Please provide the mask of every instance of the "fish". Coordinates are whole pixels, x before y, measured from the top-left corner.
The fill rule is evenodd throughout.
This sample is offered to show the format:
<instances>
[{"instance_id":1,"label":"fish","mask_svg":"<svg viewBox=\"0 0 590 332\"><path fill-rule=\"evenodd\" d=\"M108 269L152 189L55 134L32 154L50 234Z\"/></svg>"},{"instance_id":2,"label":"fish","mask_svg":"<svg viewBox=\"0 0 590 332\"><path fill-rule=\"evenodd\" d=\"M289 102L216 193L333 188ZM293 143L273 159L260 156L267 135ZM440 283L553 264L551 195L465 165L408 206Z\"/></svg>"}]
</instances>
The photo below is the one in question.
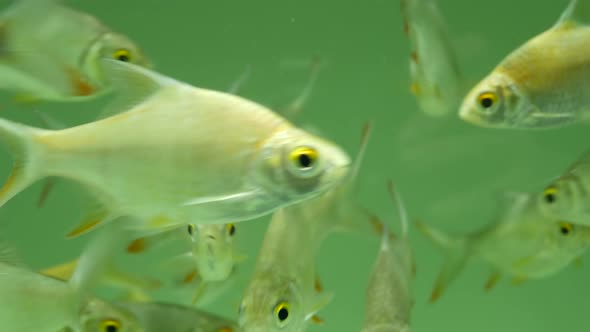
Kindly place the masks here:
<instances>
[{"instance_id":1,"label":"fish","mask_svg":"<svg viewBox=\"0 0 590 332\"><path fill-rule=\"evenodd\" d=\"M550 182L541 192L537 193L537 199L539 207L544 215L550 218L559 218L568 220L575 224L590 226L590 160L590 151L586 151L583 156L576 161L562 174Z\"/></svg>"},{"instance_id":2,"label":"fish","mask_svg":"<svg viewBox=\"0 0 590 332\"><path fill-rule=\"evenodd\" d=\"M89 14L67 7L59 0L19 0L0 14L0 89L16 93L18 101L81 101L102 95L110 91L111 86L102 65L101 59L107 58L147 67L154 67L140 47L128 37L111 29Z\"/></svg>"},{"instance_id":3,"label":"fish","mask_svg":"<svg viewBox=\"0 0 590 332\"><path fill-rule=\"evenodd\" d=\"M350 157L336 144L299 129L269 109L241 97L217 91L198 88L135 65L114 60L103 60L120 92L121 100L115 102L127 111L99 120L61 130L40 129L0 119L0 142L5 143L16 159L13 171L0 191L0 206L37 180L50 176L66 178L82 185L96 198L97 204L67 236L75 237L115 219L124 220L128 230L156 232L195 222L199 224L235 223L263 216L279 208L309 199L331 189L346 177L350 164Z\"/></svg>"},{"instance_id":4,"label":"fish","mask_svg":"<svg viewBox=\"0 0 590 332\"><path fill-rule=\"evenodd\" d=\"M403 18L404 32L410 42L411 53L410 60L410 73L411 81L410 90L414 95L421 110L429 116L438 117L458 111L465 88L462 72L457 57L455 48L451 41L445 20L439 9L436 0L401 0L401 10Z\"/></svg>"},{"instance_id":5,"label":"fish","mask_svg":"<svg viewBox=\"0 0 590 332\"><path fill-rule=\"evenodd\" d=\"M233 272L235 265L245 259L245 255L239 254L234 245L234 237L236 233L236 227L234 223L201 225L192 223L185 227L177 228L145 237L136 238L127 248L127 252L134 254L142 253L154 248L162 243L173 240L177 243L181 241L186 252L182 254L167 260L169 264L179 268L182 274L182 284L188 284L198 279L199 285L193 298L193 303L197 301L209 282L219 282L227 280Z\"/></svg>"},{"instance_id":6,"label":"fish","mask_svg":"<svg viewBox=\"0 0 590 332\"><path fill-rule=\"evenodd\" d=\"M411 290L411 286L415 277L415 266L413 254L408 235L409 221L401 196L394 191L392 183L389 181L389 191L397 207L401 224L401 237L397 238L393 236L386 224L381 223L382 237L380 248L377 259L371 272L366 293L365 319L362 332L409 332L411 312L414 302Z\"/></svg>"},{"instance_id":7,"label":"fish","mask_svg":"<svg viewBox=\"0 0 590 332\"><path fill-rule=\"evenodd\" d=\"M111 245L121 239L112 227L106 227L89 243L81 256L79 265L68 282L46 276L36 272L19 262L15 255L14 250L4 245L0 259L0 304L2 308L0 312L0 319L4 328L13 331L25 331L54 332L64 328L69 327L75 331L79 331L79 313L86 300L89 291L96 283L97 278L101 275L103 268L112 255Z\"/></svg>"},{"instance_id":8,"label":"fish","mask_svg":"<svg viewBox=\"0 0 590 332\"><path fill-rule=\"evenodd\" d=\"M575 225L567 220L546 218L539 210L534 195L530 193L511 192L504 195L502 206L504 207L495 222L479 230L463 235L452 235L421 222L415 222L421 232L445 253L445 261L437 278L429 301L436 302L469 261L476 258L491 266L491 272L485 284L486 291L492 289L503 275L511 276L513 283L520 283L527 280L547 278L561 271L587 251L590 246L590 226Z\"/></svg>"},{"instance_id":9,"label":"fish","mask_svg":"<svg viewBox=\"0 0 590 332\"><path fill-rule=\"evenodd\" d=\"M586 49L590 39L590 28L588 24L589 0L572 0L557 22L552 27L531 39L508 55L481 81L467 94L459 111L460 118L469 123L483 127L511 129L540 129L560 127L583 121L590 115L590 53Z\"/></svg>"},{"instance_id":10,"label":"fish","mask_svg":"<svg viewBox=\"0 0 590 332\"><path fill-rule=\"evenodd\" d=\"M328 235L336 231L347 230L361 231L365 229L372 231L371 222L373 218L353 200L352 189L356 189L356 181L370 131L370 124L364 127L362 143L351 171L345 180L336 188L316 198L294 205L282 208L274 212L264 237L251 278L244 292L238 311L238 324L244 332L304 331L311 321L320 325L323 321L316 313L329 304L333 297L333 292L324 290L315 268L315 259L321 244Z\"/></svg>"},{"instance_id":11,"label":"fish","mask_svg":"<svg viewBox=\"0 0 590 332\"><path fill-rule=\"evenodd\" d=\"M84 328L80 332L151 332L172 331L195 332L239 332L240 330L235 322L208 312L189 307L168 303L151 302L147 303L131 302L108 302L93 298L85 307L80 316L81 324Z\"/></svg>"}]
</instances>

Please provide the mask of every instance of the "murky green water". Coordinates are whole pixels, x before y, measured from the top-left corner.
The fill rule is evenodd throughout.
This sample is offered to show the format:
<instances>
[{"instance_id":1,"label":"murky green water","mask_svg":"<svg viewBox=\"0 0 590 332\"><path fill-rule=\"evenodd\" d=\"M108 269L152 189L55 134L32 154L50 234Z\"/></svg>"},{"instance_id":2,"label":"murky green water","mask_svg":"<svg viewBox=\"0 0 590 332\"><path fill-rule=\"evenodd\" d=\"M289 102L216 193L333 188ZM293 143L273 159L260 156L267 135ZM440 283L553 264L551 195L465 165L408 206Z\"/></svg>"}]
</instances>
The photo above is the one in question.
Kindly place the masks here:
<instances>
[{"instance_id":1,"label":"murky green water","mask_svg":"<svg viewBox=\"0 0 590 332\"><path fill-rule=\"evenodd\" d=\"M584 134L589 128L581 126L541 131L507 131L478 128L460 121L454 114L447 118L431 118L421 114L409 90L408 63L408 43L402 34L399 1L370 0L364 1L161 1L157 0L129 1L69 1L72 6L90 12L118 31L124 32L141 44L160 72L201 87L224 90L250 65L252 74L240 91L240 95L275 108L286 105L301 89L307 79L307 60L316 55L324 61L319 79L300 122L311 127L355 153L363 122L373 119L375 126L362 173L361 199L367 207L394 222L395 212L386 195L385 179L392 178L403 195L412 216L449 230L468 231L486 224L494 215L497 197L502 190L538 190L589 147ZM553 277L516 286L505 279L489 294L482 289L490 269L479 263L470 265L436 305L426 303L442 258L436 248L413 229L412 238L418 265L412 331L590 331L590 320L586 315L590 299L589 266L570 267ZM440 1L467 76L474 83L515 47L554 23L567 1L454 0ZM29 188L0 210L3 235L16 245L24 261L37 269L77 257L88 236L66 241L63 234L77 222L85 204L78 188L61 181L43 209L35 208L41 184ZM337 293L333 303L320 313L326 324L310 327L310 331L360 331L363 318L365 285L378 248L378 239L338 233L326 242L317 263L324 287ZM240 279L224 296L205 308L233 318L252 267L269 218L238 224L239 247L250 257L240 268ZM106 101L72 104L46 103L37 108L70 125L92 120ZM25 108L12 106L8 94L2 94L2 117L40 126L39 120ZM0 163L2 174L8 174L12 162L5 152ZM155 298L173 300L175 295L163 292ZM148 258L136 266L139 271L153 260ZM151 271L162 269L153 262Z\"/></svg>"}]
</instances>

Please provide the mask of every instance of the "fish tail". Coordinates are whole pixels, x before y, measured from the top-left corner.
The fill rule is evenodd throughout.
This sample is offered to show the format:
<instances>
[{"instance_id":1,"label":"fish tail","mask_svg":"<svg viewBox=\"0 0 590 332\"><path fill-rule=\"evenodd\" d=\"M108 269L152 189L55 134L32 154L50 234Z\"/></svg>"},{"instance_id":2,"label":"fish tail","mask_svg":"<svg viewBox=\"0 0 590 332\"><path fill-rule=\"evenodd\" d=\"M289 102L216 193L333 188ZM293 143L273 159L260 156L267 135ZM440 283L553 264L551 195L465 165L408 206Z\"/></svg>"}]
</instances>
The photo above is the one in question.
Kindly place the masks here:
<instances>
[{"instance_id":1,"label":"fish tail","mask_svg":"<svg viewBox=\"0 0 590 332\"><path fill-rule=\"evenodd\" d=\"M0 140L10 151L13 155L14 159L14 165L10 174L4 185L0 190L0 206L4 205L9 200L37 180L43 177L43 164L42 149L40 144L35 141L36 134L43 131L43 130L12 122L4 119L0 119Z\"/></svg>"},{"instance_id":2,"label":"fish tail","mask_svg":"<svg viewBox=\"0 0 590 332\"><path fill-rule=\"evenodd\" d=\"M415 223L419 230L444 252L445 256L445 261L437 278L429 301L432 303L438 300L449 286L462 270L470 257L469 242L466 237L454 237L440 230L436 229L421 222L417 221Z\"/></svg>"}]
</instances>

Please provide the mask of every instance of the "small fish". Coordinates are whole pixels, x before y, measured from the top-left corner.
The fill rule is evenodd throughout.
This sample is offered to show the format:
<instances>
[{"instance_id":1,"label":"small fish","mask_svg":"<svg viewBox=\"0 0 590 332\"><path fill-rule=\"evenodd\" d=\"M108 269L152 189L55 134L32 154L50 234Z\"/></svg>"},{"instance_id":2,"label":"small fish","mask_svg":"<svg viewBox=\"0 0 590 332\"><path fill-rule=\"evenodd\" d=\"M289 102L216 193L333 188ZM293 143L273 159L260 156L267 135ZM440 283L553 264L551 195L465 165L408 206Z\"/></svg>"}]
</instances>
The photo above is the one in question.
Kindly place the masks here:
<instances>
[{"instance_id":1,"label":"small fish","mask_svg":"<svg viewBox=\"0 0 590 332\"><path fill-rule=\"evenodd\" d=\"M173 304L161 303L114 302L110 303L94 299L87 305L81 315L81 324L85 328L80 332L153 332L172 331L195 332L240 332L235 322L198 309Z\"/></svg>"},{"instance_id":2,"label":"small fish","mask_svg":"<svg viewBox=\"0 0 590 332\"><path fill-rule=\"evenodd\" d=\"M101 59L107 58L148 67L152 66L141 49L126 36L113 31L95 18L89 15L64 6L59 0L19 0L0 15L0 88L16 92L19 100L41 100L70 101L86 99L99 95L108 91L110 87L106 74L102 67Z\"/></svg>"},{"instance_id":3,"label":"small fish","mask_svg":"<svg viewBox=\"0 0 590 332\"><path fill-rule=\"evenodd\" d=\"M371 273L367 290L367 296L363 332L409 332L411 311L413 306L413 298L411 292L411 287L415 274L415 268L413 256L408 236L408 229L409 219L400 196L394 192L393 187L390 181L389 189L399 212L399 216L402 226L402 238L394 238L386 226L382 224L382 236L381 247L373 269Z\"/></svg>"},{"instance_id":4,"label":"small fish","mask_svg":"<svg viewBox=\"0 0 590 332\"><path fill-rule=\"evenodd\" d=\"M182 227L136 239L128 246L127 251L134 254L141 253L153 248L162 243L171 240L179 241L186 245L186 252L167 261L182 271L182 284L189 284L198 278L199 286L196 291L193 302L197 301L209 282L219 282L227 280L234 270L235 264L243 260L244 256L237 253L234 244L234 237L236 233L236 225L231 224L216 224L206 225L190 224L186 227Z\"/></svg>"},{"instance_id":5,"label":"small fish","mask_svg":"<svg viewBox=\"0 0 590 332\"><path fill-rule=\"evenodd\" d=\"M590 246L590 226L575 225L567 221L543 217L532 194L525 193L511 193L505 198L509 206L504 214L496 222L481 230L462 236L451 236L423 223L418 223L418 228L446 253L446 260L436 281L431 297L431 303L438 299L471 258L477 257L492 266L492 271L485 285L486 290L493 288L502 275L511 275L515 282L548 277L560 271L583 254Z\"/></svg>"},{"instance_id":6,"label":"small fish","mask_svg":"<svg viewBox=\"0 0 590 332\"><path fill-rule=\"evenodd\" d=\"M111 246L120 239L116 232L111 231L115 228L106 228L92 240L80 258L80 262L70 281L66 282L39 274L17 263L8 250L3 250L0 259L0 309L0 320L4 329L11 331L23 331L54 332L69 326L78 332L79 312L85 301L86 292L95 284L97 277L101 275L106 260L111 257Z\"/></svg>"},{"instance_id":7,"label":"small fish","mask_svg":"<svg viewBox=\"0 0 590 332\"><path fill-rule=\"evenodd\" d=\"M363 135L362 144L349 176L340 186L314 199L295 205L277 210L273 215L265 235L255 267L254 272L242 298L238 321L240 327L246 332L303 331L310 321L321 324L322 320L315 314L332 300L333 294L324 290L315 271L315 259L322 242L332 232L343 229L352 230L363 230L364 221L369 231L372 217L354 201L350 191L355 188L358 171L365 149L370 127L366 125Z\"/></svg>"},{"instance_id":8,"label":"small fish","mask_svg":"<svg viewBox=\"0 0 590 332\"><path fill-rule=\"evenodd\" d=\"M590 226L590 152L586 152L583 157L574 163L560 176L551 182L538 196L539 207L547 217L568 220L575 224L585 225Z\"/></svg>"},{"instance_id":9,"label":"small fish","mask_svg":"<svg viewBox=\"0 0 590 332\"><path fill-rule=\"evenodd\" d=\"M464 93L464 86L461 71L459 67L455 49L450 40L445 21L438 7L436 0L401 0L401 7L404 20L404 31L411 43L410 74L412 83L410 89L415 96L422 111L431 116L442 116L456 111L460 104L461 98Z\"/></svg>"},{"instance_id":10,"label":"small fish","mask_svg":"<svg viewBox=\"0 0 590 332\"><path fill-rule=\"evenodd\" d=\"M590 117L590 53L587 46L590 42L590 26L586 24L588 17L588 0L572 0L567 8L554 26L530 40L507 56L494 70L471 90L465 98L459 114L462 119L473 124L486 127L521 129L547 128L566 125Z\"/></svg>"},{"instance_id":11,"label":"small fish","mask_svg":"<svg viewBox=\"0 0 590 332\"><path fill-rule=\"evenodd\" d=\"M112 60L102 60L122 98L118 103L126 111L101 120L61 130L48 130L29 127L0 118L0 140L12 150L16 159L13 171L0 193L0 206L34 182L50 175L68 178L85 186L100 202L68 236L77 236L118 217L130 217L129 227L139 231L161 231L196 221L200 224L238 222L256 218L278 209L316 196L334 187L346 177L350 162L348 155L334 144L295 127L269 109L243 98L222 92L197 88L134 65Z\"/></svg>"}]
</instances>

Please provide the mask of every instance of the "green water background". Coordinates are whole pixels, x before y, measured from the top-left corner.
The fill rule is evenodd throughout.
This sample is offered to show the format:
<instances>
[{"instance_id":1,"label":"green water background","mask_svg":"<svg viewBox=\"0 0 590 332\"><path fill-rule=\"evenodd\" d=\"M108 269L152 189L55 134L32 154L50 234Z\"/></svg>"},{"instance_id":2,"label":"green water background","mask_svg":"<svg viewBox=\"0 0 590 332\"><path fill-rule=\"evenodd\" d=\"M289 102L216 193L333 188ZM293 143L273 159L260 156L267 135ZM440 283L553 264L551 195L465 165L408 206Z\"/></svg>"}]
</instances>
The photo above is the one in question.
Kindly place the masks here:
<instances>
[{"instance_id":1,"label":"green water background","mask_svg":"<svg viewBox=\"0 0 590 332\"><path fill-rule=\"evenodd\" d=\"M99 0L66 3L99 17L102 21L141 44L160 72L200 87L224 90L250 65L252 74L240 91L240 95L274 108L286 105L299 92L307 80L307 60L316 55L324 61L319 79L302 117L301 125L309 125L355 154L363 122L373 120L375 125L361 176L361 200L367 207L396 224L395 212L385 193L386 178L392 178L404 197L411 216L453 231L470 231L490 222L495 214L496 199L502 190L526 191L539 189L588 149L584 125L544 131L506 131L478 128L461 122L455 114L443 119L422 115L409 91L409 45L403 34L398 1L371 0L361 1L226 1L165 1L157 0L127 1ZM426 303L441 262L441 254L414 229L410 230L418 265L412 331L590 331L587 309L590 303L589 266L570 267L554 277L513 286L505 279L488 294L482 289L490 269L479 262L471 263L436 305ZM566 1L455 0L440 2L467 78L474 84L511 50L553 24L566 5ZM42 184L36 184L9 202L0 212L4 236L17 247L23 261L37 269L75 258L90 236L67 241L63 234L77 222L85 204L78 188L61 182L42 210L34 207ZM325 289L337 293L332 303L319 313L326 323L322 326L310 326L309 331L360 331L364 315L365 287L378 247L378 239L338 233L327 240L316 263ZM206 309L234 318L269 218L237 224L238 247L250 257L240 268L241 278L225 295ZM93 119L107 99L94 102L73 104L45 103L36 108L72 126ZM11 105L9 94L1 94L1 116L40 127L40 121L25 108ZM0 164L0 174L9 173L11 158L4 152Z\"/></svg>"}]
</instances>

